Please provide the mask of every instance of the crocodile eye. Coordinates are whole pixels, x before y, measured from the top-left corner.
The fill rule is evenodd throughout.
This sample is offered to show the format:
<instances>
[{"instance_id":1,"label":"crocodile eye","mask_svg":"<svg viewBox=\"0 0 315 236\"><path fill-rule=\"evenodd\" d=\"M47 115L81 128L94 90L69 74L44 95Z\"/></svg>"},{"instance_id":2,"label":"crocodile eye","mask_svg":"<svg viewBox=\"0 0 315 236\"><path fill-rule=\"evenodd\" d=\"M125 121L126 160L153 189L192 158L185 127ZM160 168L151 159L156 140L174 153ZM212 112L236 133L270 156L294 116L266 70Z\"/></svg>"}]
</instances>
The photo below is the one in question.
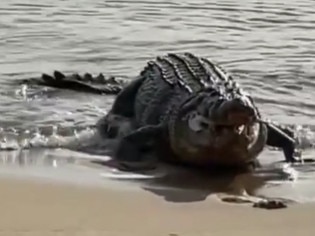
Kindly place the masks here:
<instances>
[{"instance_id":1,"label":"crocodile eye","mask_svg":"<svg viewBox=\"0 0 315 236\"><path fill-rule=\"evenodd\" d=\"M209 128L209 124L203 121L200 121L200 124L201 128L205 129Z\"/></svg>"},{"instance_id":2,"label":"crocodile eye","mask_svg":"<svg viewBox=\"0 0 315 236\"><path fill-rule=\"evenodd\" d=\"M202 130L204 128L201 125L202 119L200 115L196 114L191 114L188 119L188 125L191 130L195 132L198 132Z\"/></svg>"}]
</instances>

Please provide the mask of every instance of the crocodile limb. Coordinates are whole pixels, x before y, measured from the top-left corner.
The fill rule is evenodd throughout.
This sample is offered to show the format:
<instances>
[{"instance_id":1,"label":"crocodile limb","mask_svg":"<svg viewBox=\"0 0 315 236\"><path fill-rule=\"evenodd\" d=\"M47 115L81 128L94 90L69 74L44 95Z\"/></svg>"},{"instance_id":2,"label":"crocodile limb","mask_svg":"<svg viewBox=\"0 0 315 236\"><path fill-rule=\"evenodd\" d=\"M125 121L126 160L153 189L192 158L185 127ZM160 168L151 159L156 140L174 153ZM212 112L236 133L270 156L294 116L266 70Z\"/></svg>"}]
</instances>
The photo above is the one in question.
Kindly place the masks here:
<instances>
[{"instance_id":1,"label":"crocodile limb","mask_svg":"<svg viewBox=\"0 0 315 236\"><path fill-rule=\"evenodd\" d=\"M110 139L122 137L126 135L134 129L133 125L134 121L135 114L134 109L135 97L137 93L139 88L142 84L145 78L146 77L140 76L133 80L121 90L121 92L117 95L113 104L109 112L97 122L97 129L100 135L105 138L110 138Z\"/></svg>"},{"instance_id":2,"label":"crocodile limb","mask_svg":"<svg viewBox=\"0 0 315 236\"><path fill-rule=\"evenodd\" d=\"M158 142L160 141L163 136L164 129L163 125L147 125L149 126L142 127L132 132L123 138L120 143L117 149L115 154L115 158L119 164L119 169L123 170L132 171L153 169L156 168L156 165L159 158L156 152L157 148L161 146Z\"/></svg>"},{"instance_id":3,"label":"crocodile limb","mask_svg":"<svg viewBox=\"0 0 315 236\"><path fill-rule=\"evenodd\" d=\"M54 71L53 75L49 75L44 73L41 77L37 78L24 79L20 82L21 84L36 85L51 87L55 88L66 89L81 92L97 94L101 95L105 94L110 95L116 95L121 91L125 84L125 82L121 80L118 80L114 77L105 78L103 74L99 74L98 76L92 76L91 74L87 73L82 76L78 74L74 74L66 75L58 71Z\"/></svg>"},{"instance_id":4,"label":"crocodile limb","mask_svg":"<svg viewBox=\"0 0 315 236\"><path fill-rule=\"evenodd\" d=\"M270 122L265 122L266 125L268 130L267 145L273 147L279 148L283 150L286 162L292 162L290 163L299 162L302 160L296 158L295 156L296 152L296 142L294 138L294 131L292 130L288 127L282 127L284 126L274 124Z\"/></svg>"}]
</instances>

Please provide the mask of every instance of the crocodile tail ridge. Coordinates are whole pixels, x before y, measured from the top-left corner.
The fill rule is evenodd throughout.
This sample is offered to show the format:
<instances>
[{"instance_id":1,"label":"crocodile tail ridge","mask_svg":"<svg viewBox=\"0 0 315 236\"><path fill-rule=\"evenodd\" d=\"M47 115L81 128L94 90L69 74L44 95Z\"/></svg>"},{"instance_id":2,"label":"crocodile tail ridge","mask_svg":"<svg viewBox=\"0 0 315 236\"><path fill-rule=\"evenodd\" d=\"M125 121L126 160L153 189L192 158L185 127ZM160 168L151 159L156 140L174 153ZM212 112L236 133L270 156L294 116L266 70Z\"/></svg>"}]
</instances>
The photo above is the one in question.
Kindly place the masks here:
<instances>
[{"instance_id":1,"label":"crocodile tail ridge","mask_svg":"<svg viewBox=\"0 0 315 236\"><path fill-rule=\"evenodd\" d=\"M119 80L112 76L107 78L101 73L94 77L91 73L86 73L82 75L76 73L70 74L65 74L57 70L55 70L52 75L44 73L40 77L34 78L24 79L19 83L30 85L38 85L56 88L65 89L76 91L91 93L98 94L118 94L122 89L125 83L123 80Z\"/></svg>"}]
</instances>

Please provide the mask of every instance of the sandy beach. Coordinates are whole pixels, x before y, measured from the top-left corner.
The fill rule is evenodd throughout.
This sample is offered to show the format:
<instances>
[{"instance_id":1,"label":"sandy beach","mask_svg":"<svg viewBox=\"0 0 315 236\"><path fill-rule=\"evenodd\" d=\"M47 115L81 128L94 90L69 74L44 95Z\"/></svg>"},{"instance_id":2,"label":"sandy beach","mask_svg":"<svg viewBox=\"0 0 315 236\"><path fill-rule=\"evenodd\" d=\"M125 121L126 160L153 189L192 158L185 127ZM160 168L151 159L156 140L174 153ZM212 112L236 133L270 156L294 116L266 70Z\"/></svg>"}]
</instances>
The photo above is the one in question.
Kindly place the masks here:
<instances>
[{"instance_id":1,"label":"sandy beach","mask_svg":"<svg viewBox=\"0 0 315 236\"><path fill-rule=\"evenodd\" d=\"M167 177L150 179L138 182L118 181L109 177L112 173L111 168L91 162L90 159L79 158L73 159L72 155L79 157L77 153L64 150L41 150L27 151L19 156L11 152L2 152L0 170L0 189L1 195L0 236L19 235L43 236L50 235L77 235L142 236L157 235L162 236L207 235L278 235L314 235L315 229L314 219L315 203L299 203L289 204L288 208L275 210L269 210L253 208L251 204L223 203L214 193L225 189L220 188L234 182L228 178L219 179L207 178L202 175L197 175L193 172L169 170L171 174ZM302 191L306 187L297 185L293 189L289 183L283 188L277 184L274 188L281 196L285 196L286 190L291 191L291 196L303 195ZM247 190L261 188L261 180L253 177L249 182ZM272 185L262 191L268 195L272 195ZM163 173L163 167L160 172L153 173Z\"/></svg>"},{"instance_id":2,"label":"sandy beach","mask_svg":"<svg viewBox=\"0 0 315 236\"><path fill-rule=\"evenodd\" d=\"M315 236L315 79L315 52L314 48L315 28L315 5L313 0L233 1L229 0L215 1L174 0L168 1L137 0L81 1L49 0L41 1L19 0L1 0L0 7L0 84L0 236L84 236L307 236ZM103 139L95 139L102 145L94 145L92 137L95 125L112 107L115 96L84 93L61 88L71 87L71 80L63 83L60 76L49 80L41 74L53 75L56 70L66 75L81 75L85 77L85 83L100 88L105 88L106 84L100 74L110 81L113 77L127 84L145 74L151 78L159 77L145 72L154 58L172 53L188 52L211 61L222 68L218 70L211 65L205 67L209 73L205 74L200 66L205 61L190 59L191 63L178 63L175 57L161 69L163 80L178 87L185 87L183 94L190 90L196 92L205 85L225 84L228 89L234 87L250 94L259 110L262 120L281 125L296 126L296 138L299 148L310 146L309 152L303 152L303 160L312 160L285 170L294 170L297 175L295 182L288 179L289 174L283 171L284 154L282 150L266 149L259 157L264 169L251 178L245 178L246 186L258 196L283 198L297 201L284 209L270 210L254 208L251 203L223 203L216 194L236 186L232 179L217 179L170 170L167 177L136 182L110 179L112 169L104 165L106 146ZM170 95L157 88L157 93L166 96L150 103L150 112L157 108L158 102L165 103ZM134 96L130 95L122 99L127 105L117 109L129 113ZM53 146L74 150L92 151L98 155L89 156L78 151L54 150ZM157 116L153 113L141 117L148 117L151 125ZM168 111L176 108L175 103L164 108ZM110 91L116 91L115 83L110 84ZM143 98L144 105L153 92ZM182 105L187 104L186 95L183 95ZM138 119L142 109L138 109L135 115ZM82 86L73 85L79 90ZM74 80L83 81L75 76Z\"/></svg>"},{"instance_id":3,"label":"sandy beach","mask_svg":"<svg viewBox=\"0 0 315 236\"><path fill-rule=\"evenodd\" d=\"M247 205L237 205L221 203L209 198L203 201L188 203L177 203L167 202L162 198L145 191L135 191L127 192L93 187L89 187L36 180L6 177L0 177L0 184L1 197L0 206L1 211L0 230L0 235L39 235L43 236L50 235L111 235L115 236L156 235L178 236L189 235L249 235L314 235L315 229L314 219L315 204L295 204L286 209L272 210L255 209Z\"/></svg>"}]
</instances>

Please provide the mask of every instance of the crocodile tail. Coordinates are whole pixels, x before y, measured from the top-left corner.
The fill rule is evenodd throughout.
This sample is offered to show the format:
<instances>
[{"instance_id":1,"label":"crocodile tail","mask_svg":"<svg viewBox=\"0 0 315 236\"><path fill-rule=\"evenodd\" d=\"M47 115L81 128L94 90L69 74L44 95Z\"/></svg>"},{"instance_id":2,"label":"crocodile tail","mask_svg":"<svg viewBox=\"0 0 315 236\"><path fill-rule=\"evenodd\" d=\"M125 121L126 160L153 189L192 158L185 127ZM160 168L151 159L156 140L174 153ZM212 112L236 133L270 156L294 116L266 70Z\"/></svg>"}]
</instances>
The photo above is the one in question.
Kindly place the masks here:
<instances>
[{"instance_id":1,"label":"crocodile tail","mask_svg":"<svg viewBox=\"0 0 315 236\"><path fill-rule=\"evenodd\" d=\"M85 73L83 76L78 74L72 74L66 75L58 71L54 71L53 75L43 74L39 77L35 78L24 79L19 83L30 85L37 85L50 87L62 89L66 89L76 91L97 94L108 94L108 95L112 94L114 95L119 93L122 89L125 83L120 80L118 80L114 77L105 78L103 74L101 74L94 76L89 73Z\"/></svg>"}]
</instances>

